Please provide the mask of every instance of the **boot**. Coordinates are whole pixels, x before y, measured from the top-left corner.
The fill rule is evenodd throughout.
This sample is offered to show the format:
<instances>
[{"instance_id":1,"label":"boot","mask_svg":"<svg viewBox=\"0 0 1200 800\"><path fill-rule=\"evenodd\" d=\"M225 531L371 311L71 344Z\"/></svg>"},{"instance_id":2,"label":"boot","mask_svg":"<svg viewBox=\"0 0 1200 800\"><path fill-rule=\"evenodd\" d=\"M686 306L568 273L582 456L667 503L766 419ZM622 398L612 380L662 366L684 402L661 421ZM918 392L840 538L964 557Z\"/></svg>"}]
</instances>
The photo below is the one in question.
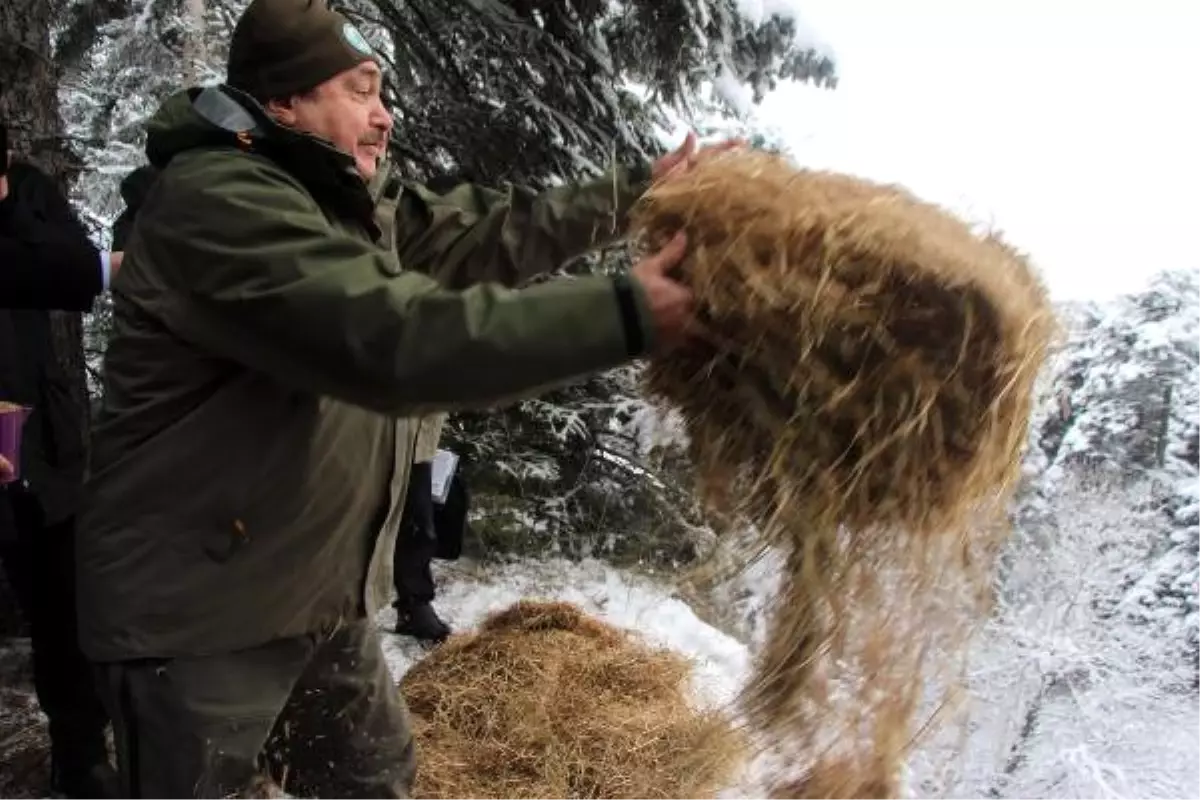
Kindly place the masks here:
<instances>
[{"instance_id":1,"label":"boot","mask_svg":"<svg viewBox=\"0 0 1200 800\"><path fill-rule=\"evenodd\" d=\"M451 629L437 614L430 603L426 602L398 609L396 634L410 636L422 642L435 643L442 643L451 633Z\"/></svg>"}]
</instances>

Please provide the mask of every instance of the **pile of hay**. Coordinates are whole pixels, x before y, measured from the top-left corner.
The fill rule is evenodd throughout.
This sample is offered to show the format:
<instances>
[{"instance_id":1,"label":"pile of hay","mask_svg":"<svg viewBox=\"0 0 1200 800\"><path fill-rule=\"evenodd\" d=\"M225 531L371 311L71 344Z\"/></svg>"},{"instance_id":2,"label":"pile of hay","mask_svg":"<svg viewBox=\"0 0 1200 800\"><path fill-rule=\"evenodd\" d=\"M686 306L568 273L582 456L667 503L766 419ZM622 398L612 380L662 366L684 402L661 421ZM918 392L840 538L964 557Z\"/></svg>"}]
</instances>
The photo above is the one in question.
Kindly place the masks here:
<instances>
[{"instance_id":1,"label":"pile of hay","mask_svg":"<svg viewBox=\"0 0 1200 800\"><path fill-rule=\"evenodd\" d=\"M637 798L710 796L727 785L741 759L741 738L719 712L697 710L686 698L691 665L671 651L653 649L565 603L521 602L488 618L476 633L454 637L415 665L400 684L413 715L419 763L415 797Z\"/></svg>"},{"instance_id":2,"label":"pile of hay","mask_svg":"<svg viewBox=\"0 0 1200 800\"><path fill-rule=\"evenodd\" d=\"M647 390L684 417L703 502L722 518L754 527L758 548L779 548L787 558L785 585L775 605L770 638L745 701L751 721L775 745L797 752L809 765L789 782L825 797L852 790L815 774L824 762L867 786L891 786L919 725L914 718L930 681L950 685L955 662L972 621L983 617L992 560L1006 528L997 520L1017 480L1035 383L1056 327L1044 288L1030 265L997 237L977 235L964 223L903 191L836 174L800 170L778 155L746 151L708 158L684 175L655 187L634 211L633 233L651 250L682 229L690 246L679 275L698 295L703 337L654 361L647 370Z\"/></svg>"}]
</instances>

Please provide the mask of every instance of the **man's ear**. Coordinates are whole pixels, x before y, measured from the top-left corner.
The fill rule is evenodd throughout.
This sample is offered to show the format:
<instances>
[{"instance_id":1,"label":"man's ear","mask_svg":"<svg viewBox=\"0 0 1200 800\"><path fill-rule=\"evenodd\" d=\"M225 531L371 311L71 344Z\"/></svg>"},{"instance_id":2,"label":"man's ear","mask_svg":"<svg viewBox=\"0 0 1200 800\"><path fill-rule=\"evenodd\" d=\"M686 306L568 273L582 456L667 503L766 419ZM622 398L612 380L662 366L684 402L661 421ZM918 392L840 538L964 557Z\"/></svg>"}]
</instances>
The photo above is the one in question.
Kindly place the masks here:
<instances>
[{"instance_id":1,"label":"man's ear","mask_svg":"<svg viewBox=\"0 0 1200 800\"><path fill-rule=\"evenodd\" d=\"M296 122L295 97L284 100L271 100L267 102L265 109L272 118L284 126L293 126Z\"/></svg>"}]
</instances>

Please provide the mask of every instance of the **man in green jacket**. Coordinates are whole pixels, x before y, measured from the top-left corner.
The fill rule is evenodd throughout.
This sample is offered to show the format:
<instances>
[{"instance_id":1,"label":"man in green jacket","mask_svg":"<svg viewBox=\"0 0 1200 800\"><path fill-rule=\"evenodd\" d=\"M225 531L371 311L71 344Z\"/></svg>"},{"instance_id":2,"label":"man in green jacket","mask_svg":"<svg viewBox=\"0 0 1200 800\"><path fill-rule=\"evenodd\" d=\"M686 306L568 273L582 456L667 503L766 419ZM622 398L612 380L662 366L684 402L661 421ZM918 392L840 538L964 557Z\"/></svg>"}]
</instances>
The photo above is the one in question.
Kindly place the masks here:
<instances>
[{"instance_id":1,"label":"man in green jacket","mask_svg":"<svg viewBox=\"0 0 1200 800\"><path fill-rule=\"evenodd\" d=\"M148 126L147 156L158 173L135 223L113 291L114 330L105 358L105 399L94 432L89 490L79 542L80 637L111 711L126 797L227 796L254 782L263 750L283 761L293 795L401 797L409 791L415 766L406 711L389 675L372 616L389 598L394 530L383 523L402 500L413 440L404 419L526 396L629 361L688 335L693 306L691 293L666 275L685 250L681 236L618 280L591 276L515 290L481 280L517 269L524 259L562 259L616 237L630 206L651 179L681 165L678 153L649 168L618 169L599 184L559 190L547 202L519 192L493 211L435 203L417 186L404 186L397 208L413 232L405 254L436 269L438 280L410 269L382 242L366 180L372 178L393 123L380 101L380 70L368 45L343 17L310 0L254 0L234 29L226 86L183 92L167 100Z\"/></svg>"}]
</instances>

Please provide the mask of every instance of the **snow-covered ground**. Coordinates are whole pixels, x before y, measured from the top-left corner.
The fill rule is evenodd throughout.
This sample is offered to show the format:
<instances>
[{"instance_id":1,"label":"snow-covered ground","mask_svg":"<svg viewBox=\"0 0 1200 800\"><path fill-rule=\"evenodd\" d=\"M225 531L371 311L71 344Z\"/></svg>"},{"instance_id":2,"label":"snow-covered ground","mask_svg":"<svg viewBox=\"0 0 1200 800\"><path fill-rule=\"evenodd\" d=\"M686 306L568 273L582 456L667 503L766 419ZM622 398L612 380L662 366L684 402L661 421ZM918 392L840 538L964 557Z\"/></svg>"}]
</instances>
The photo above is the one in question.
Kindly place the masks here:
<instances>
[{"instance_id":1,"label":"snow-covered ground","mask_svg":"<svg viewBox=\"0 0 1200 800\"><path fill-rule=\"evenodd\" d=\"M1022 723L1022 706L1003 697L1014 690L1014 680L1004 679L972 687L984 713L973 715L957 758L945 759L946 751L918 754L907 780L914 796L977 796L1070 797L1200 797L1200 771L1196 755L1198 712L1194 698L1188 695L1121 698L1123 704L1136 699L1136 708L1110 708L1104 697L1085 694L1057 698L1044 709L1046 734L1035 737L1027 775L1005 775L1012 729ZM594 561L529 560L500 565L480 565L466 561L435 566L439 587L437 610L459 631L468 631L489 614L522 599L562 600L573 603L610 624L637 632L652 644L668 647L694 660L693 688L698 705L730 704L749 674L753 648L703 621L669 585ZM379 614L387 656L397 680L426 652L410 639L392 634L395 613L388 609ZM755 765L750 763L723 797L763 796ZM1000 665L1005 659L980 653L984 660ZM754 598L753 606L761 606L763 598Z\"/></svg>"}]
</instances>

